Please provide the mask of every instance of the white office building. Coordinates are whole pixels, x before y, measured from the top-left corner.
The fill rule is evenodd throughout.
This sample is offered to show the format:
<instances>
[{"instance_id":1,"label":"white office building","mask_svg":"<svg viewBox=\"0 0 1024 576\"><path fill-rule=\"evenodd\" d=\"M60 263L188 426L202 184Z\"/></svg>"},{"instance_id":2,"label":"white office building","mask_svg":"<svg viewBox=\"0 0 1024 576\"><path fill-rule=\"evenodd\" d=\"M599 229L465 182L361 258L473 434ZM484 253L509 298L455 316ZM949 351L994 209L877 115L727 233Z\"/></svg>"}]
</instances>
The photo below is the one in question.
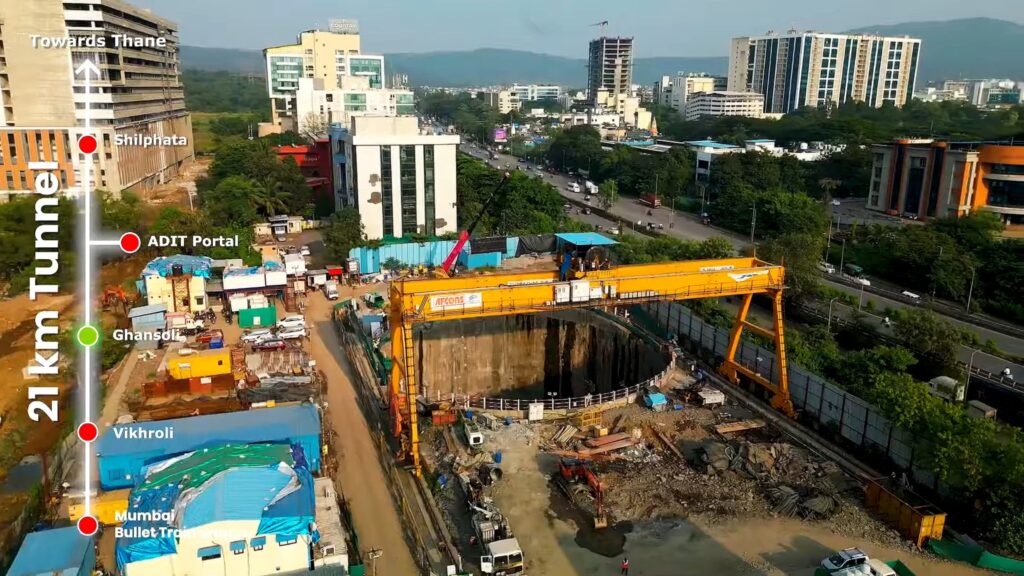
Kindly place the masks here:
<instances>
[{"instance_id":1,"label":"white office building","mask_svg":"<svg viewBox=\"0 0 1024 576\"><path fill-rule=\"evenodd\" d=\"M456 158L460 137L456 135L437 135L420 130L416 116L356 116L351 118L350 128L341 134L346 160L345 164L344 189L339 191L339 204L356 206L360 213L367 238L401 237L413 234L440 235L457 230Z\"/></svg>"},{"instance_id":2,"label":"white office building","mask_svg":"<svg viewBox=\"0 0 1024 576\"><path fill-rule=\"evenodd\" d=\"M507 114L514 110L521 110L521 102L516 94L508 90L498 90L496 91L490 91L481 93L482 99L490 106L496 109L502 114Z\"/></svg>"},{"instance_id":3,"label":"white office building","mask_svg":"<svg viewBox=\"0 0 1024 576\"><path fill-rule=\"evenodd\" d=\"M764 101L763 95L748 92L710 91L708 92L700 92L690 95L684 110L685 120L692 121L707 116L740 116L760 119L763 115Z\"/></svg>"},{"instance_id":4,"label":"white office building","mask_svg":"<svg viewBox=\"0 0 1024 576\"><path fill-rule=\"evenodd\" d=\"M342 82L342 87L325 88L325 80L318 78L299 78L295 106L300 132L310 132L316 126L325 128L331 124L349 125L352 117L360 115L382 115L386 116L415 115L414 93L410 90L385 89L371 88L366 78L352 77Z\"/></svg>"},{"instance_id":5,"label":"white office building","mask_svg":"<svg viewBox=\"0 0 1024 576\"><path fill-rule=\"evenodd\" d=\"M563 93L561 86L551 85L538 85L534 84L528 85L522 85L514 84L509 90L520 102L531 101L540 101L544 100L553 101L557 101Z\"/></svg>"}]
</instances>

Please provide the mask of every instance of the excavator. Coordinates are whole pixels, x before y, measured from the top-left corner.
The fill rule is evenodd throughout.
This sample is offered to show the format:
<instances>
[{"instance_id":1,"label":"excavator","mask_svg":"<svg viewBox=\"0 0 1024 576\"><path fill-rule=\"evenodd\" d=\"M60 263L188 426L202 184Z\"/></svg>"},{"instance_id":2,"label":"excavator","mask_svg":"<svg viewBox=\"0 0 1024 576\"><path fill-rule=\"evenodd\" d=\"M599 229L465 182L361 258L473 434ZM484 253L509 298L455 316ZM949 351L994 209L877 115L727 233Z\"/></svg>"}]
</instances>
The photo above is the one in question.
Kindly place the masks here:
<instances>
[{"instance_id":1,"label":"excavator","mask_svg":"<svg viewBox=\"0 0 1024 576\"><path fill-rule=\"evenodd\" d=\"M559 461L559 471L555 476L555 480L558 486L574 505L584 510L590 506L584 506L586 498L584 492L589 492L594 501L596 509L594 516L594 528L599 529L607 527L608 522L603 503L603 486L593 469L590 461L563 457Z\"/></svg>"},{"instance_id":2,"label":"excavator","mask_svg":"<svg viewBox=\"0 0 1024 576\"><path fill-rule=\"evenodd\" d=\"M484 203L480 211L474 219L466 229L460 232L458 239L452 250L443 262L440 268L434 270L435 276L441 278L448 278L455 275L454 265L464 247L482 218L498 198L500 193L504 188L510 178L510 172L506 171L498 184Z\"/></svg>"},{"instance_id":3,"label":"excavator","mask_svg":"<svg viewBox=\"0 0 1024 576\"><path fill-rule=\"evenodd\" d=\"M127 294L124 289L119 286L118 287L108 288L104 291L100 302L104 310L119 312L122 319L126 321L129 310L135 305L135 299Z\"/></svg>"}]
</instances>

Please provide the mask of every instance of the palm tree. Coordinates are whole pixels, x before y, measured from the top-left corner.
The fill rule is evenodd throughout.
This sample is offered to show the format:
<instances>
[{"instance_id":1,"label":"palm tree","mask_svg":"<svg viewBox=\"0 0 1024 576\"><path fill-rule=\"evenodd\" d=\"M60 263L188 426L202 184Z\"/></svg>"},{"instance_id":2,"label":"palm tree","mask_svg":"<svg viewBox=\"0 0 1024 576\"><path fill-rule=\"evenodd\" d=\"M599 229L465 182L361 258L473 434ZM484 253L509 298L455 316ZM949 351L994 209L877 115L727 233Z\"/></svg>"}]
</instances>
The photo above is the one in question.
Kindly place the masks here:
<instances>
[{"instance_id":1,"label":"palm tree","mask_svg":"<svg viewBox=\"0 0 1024 576\"><path fill-rule=\"evenodd\" d=\"M267 216L274 216L287 210L286 196L279 186L275 185L268 186L259 186L257 192L252 196L253 207Z\"/></svg>"}]
</instances>

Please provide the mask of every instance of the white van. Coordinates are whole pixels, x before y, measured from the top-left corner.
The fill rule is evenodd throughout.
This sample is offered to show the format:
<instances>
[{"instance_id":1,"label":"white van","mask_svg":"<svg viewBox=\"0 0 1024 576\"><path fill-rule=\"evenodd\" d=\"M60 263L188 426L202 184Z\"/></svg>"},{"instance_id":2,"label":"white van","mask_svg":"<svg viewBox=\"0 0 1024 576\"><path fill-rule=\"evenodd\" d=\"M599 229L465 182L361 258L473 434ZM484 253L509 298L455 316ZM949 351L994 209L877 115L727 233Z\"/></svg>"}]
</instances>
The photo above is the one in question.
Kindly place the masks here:
<instances>
[{"instance_id":1,"label":"white van","mask_svg":"<svg viewBox=\"0 0 1024 576\"><path fill-rule=\"evenodd\" d=\"M909 291L905 290L901 292L901 295L911 300L916 304L921 304L921 297L918 295Z\"/></svg>"},{"instance_id":2,"label":"white van","mask_svg":"<svg viewBox=\"0 0 1024 576\"><path fill-rule=\"evenodd\" d=\"M570 182L567 187L568 190L575 193L579 193L580 191L580 187L578 183L576 182Z\"/></svg>"}]
</instances>

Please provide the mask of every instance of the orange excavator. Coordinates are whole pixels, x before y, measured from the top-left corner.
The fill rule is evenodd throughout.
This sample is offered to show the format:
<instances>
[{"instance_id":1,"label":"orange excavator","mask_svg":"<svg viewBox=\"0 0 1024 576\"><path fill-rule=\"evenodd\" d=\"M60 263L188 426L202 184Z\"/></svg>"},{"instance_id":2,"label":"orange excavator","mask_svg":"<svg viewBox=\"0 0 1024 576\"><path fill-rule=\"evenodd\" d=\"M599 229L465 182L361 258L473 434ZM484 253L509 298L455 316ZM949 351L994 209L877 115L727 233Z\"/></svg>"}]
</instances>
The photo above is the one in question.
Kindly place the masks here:
<instances>
[{"instance_id":1,"label":"orange excavator","mask_svg":"<svg viewBox=\"0 0 1024 576\"><path fill-rule=\"evenodd\" d=\"M563 457L559 461L559 470L555 478L558 485L574 505L584 510L590 507L586 505L586 491L593 499L595 508L594 521L594 527L598 529L607 527L608 522L603 503L603 486L593 469L590 461Z\"/></svg>"},{"instance_id":2,"label":"orange excavator","mask_svg":"<svg viewBox=\"0 0 1024 576\"><path fill-rule=\"evenodd\" d=\"M124 289L119 287L108 288L104 291L101 301L102 308L105 310L117 311L118 309L114 306L119 306L120 315L127 320L128 311L134 306L135 299L127 294Z\"/></svg>"}]
</instances>

